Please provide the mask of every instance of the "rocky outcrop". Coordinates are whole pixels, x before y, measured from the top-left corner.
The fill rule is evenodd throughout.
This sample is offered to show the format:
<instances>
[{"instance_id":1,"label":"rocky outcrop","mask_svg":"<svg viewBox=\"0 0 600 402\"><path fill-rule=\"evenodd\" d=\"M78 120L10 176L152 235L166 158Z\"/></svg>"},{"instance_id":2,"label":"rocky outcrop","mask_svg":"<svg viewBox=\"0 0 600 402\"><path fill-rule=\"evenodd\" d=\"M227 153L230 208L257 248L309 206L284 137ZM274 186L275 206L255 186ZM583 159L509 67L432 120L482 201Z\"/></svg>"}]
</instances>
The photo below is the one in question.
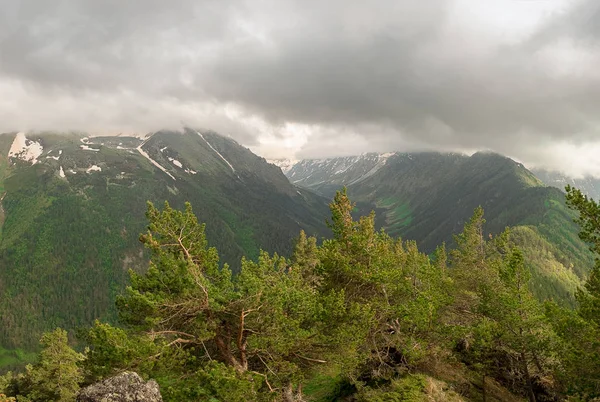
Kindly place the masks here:
<instances>
[{"instance_id":1,"label":"rocky outcrop","mask_svg":"<svg viewBox=\"0 0 600 402\"><path fill-rule=\"evenodd\" d=\"M113 377L109 378L101 382L89 386L83 389L79 394L77 398L77 402L163 402L160 392L158 384L153 380L146 382L135 372L125 372Z\"/></svg>"}]
</instances>

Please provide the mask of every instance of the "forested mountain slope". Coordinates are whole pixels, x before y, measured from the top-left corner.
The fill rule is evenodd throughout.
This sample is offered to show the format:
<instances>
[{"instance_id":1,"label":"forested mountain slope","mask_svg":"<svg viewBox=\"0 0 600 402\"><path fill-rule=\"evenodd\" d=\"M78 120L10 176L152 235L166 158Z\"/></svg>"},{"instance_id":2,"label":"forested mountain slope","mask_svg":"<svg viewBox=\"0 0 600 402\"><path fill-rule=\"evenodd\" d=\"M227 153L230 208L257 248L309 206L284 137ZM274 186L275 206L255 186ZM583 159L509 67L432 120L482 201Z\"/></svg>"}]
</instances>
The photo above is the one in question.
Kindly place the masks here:
<instances>
[{"instance_id":1,"label":"forested mountain slope","mask_svg":"<svg viewBox=\"0 0 600 402\"><path fill-rule=\"evenodd\" d=\"M297 162L286 174L294 182L327 196L338 187L346 185L350 196L357 201L359 213L367 213L372 209L377 211L378 225L385 228L391 235L416 240L422 249L430 253L443 242L453 245L453 235L459 232L478 205L485 209L487 234L498 234L510 225L520 240L533 268L532 290L541 298L552 297L558 300L572 300L572 293L592 266L592 258L585 244L578 238L576 225L572 221L574 214L565 207L564 194L558 188L547 187L532 173L522 165L508 158L492 153L477 153L471 156L459 154L421 153L405 154L397 153L392 156L371 154L356 157L357 164L348 166L349 158L334 158L327 160L310 160ZM339 173L331 167L343 165L345 170ZM365 161L372 161L366 167Z\"/></svg>"},{"instance_id":2,"label":"forested mountain slope","mask_svg":"<svg viewBox=\"0 0 600 402\"><path fill-rule=\"evenodd\" d=\"M151 269L141 275L132 271L131 284L116 300L120 327L99 321L77 333L79 353L70 347L67 332L59 328L43 335L39 357L23 371L0 375L0 401L74 401L82 387L127 371L155 380L165 401L292 402L460 401L519 402L597 401L600 396L600 259L578 295L575 310L535 299L527 285L531 276L523 253L509 230L490 239L484 236L484 210L478 207L456 238L454 249L437 248L433 256L420 252L415 242L395 239L375 227L375 213L354 219L354 205L343 189L331 201L330 235L321 242L301 232L290 259L263 252L257 260L243 259L238 276L219 266L218 251L207 244L204 225L198 222L189 203L183 211L148 205L149 230L139 239L151 249ZM600 205L584 197L579 190L567 188L567 204L577 212L581 238L589 242L594 253L600 253Z\"/></svg>"},{"instance_id":3,"label":"forested mountain slope","mask_svg":"<svg viewBox=\"0 0 600 402\"><path fill-rule=\"evenodd\" d=\"M186 129L182 132L157 132L140 138L119 136L87 138L78 133L64 134L47 133L33 134L14 133L0 135L0 195L2 199L0 252L0 345L11 347L34 346L43 330L59 326L69 329L92 322L95 318L114 319L114 299L128 279L128 269L141 270L147 266L147 256L138 240L146 225L144 213L148 199L160 205L166 200L179 209L189 200L201 222L207 223L207 236L212 245L219 247L223 261L238 269L241 255L256 259L260 248L284 254L289 254L293 239L302 229L315 234L322 233L327 204L325 199L291 185L281 171L230 139L214 133Z\"/></svg>"}]
</instances>

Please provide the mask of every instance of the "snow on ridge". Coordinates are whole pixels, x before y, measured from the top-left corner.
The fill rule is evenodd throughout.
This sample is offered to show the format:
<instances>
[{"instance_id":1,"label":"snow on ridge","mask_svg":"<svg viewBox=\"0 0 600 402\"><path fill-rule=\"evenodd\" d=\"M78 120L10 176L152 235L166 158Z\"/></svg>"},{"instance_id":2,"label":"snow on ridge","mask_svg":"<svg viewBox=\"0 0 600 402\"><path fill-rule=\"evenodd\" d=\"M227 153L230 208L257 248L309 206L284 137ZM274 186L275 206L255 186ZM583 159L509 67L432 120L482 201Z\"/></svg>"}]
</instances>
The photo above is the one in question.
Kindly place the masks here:
<instances>
[{"instance_id":1,"label":"snow on ridge","mask_svg":"<svg viewBox=\"0 0 600 402\"><path fill-rule=\"evenodd\" d=\"M274 165L279 167L282 171L284 174L290 171L298 162L298 160L290 159L268 159L267 162Z\"/></svg>"},{"instance_id":2,"label":"snow on ridge","mask_svg":"<svg viewBox=\"0 0 600 402\"><path fill-rule=\"evenodd\" d=\"M8 154L9 158L15 158L26 161L36 164L38 162L37 158L43 153L43 146L38 142L32 140L28 140L23 132L16 133L16 135Z\"/></svg>"},{"instance_id":3,"label":"snow on ridge","mask_svg":"<svg viewBox=\"0 0 600 402\"><path fill-rule=\"evenodd\" d=\"M65 178L65 173L62 166L61 165L59 171L59 175L61 178Z\"/></svg>"},{"instance_id":4,"label":"snow on ridge","mask_svg":"<svg viewBox=\"0 0 600 402\"><path fill-rule=\"evenodd\" d=\"M214 152L228 165L234 173L236 172L233 166L211 145L199 131L195 130L197 134L201 137ZM240 178L239 175L236 174L237 177Z\"/></svg>"},{"instance_id":5,"label":"snow on ridge","mask_svg":"<svg viewBox=\"0 0 600 402\"><path fill-rule=\"evenodd\" d=\"M46 157L46 159L53 159L57 161L59 160L61 155L62 155L62 150L59 150L59 152L58 156L51 156L50 153L54 152L51 150Z\"/></svg>"},{"instance_id":6,"label":"snow on ridge","mask_svg":"<svg viewBox=\"0 0 600 402\"><path fill-rule=\"evenodd\" d=\"M142 146L153 136L151 135L150 135L136 148L140 154L150 161L151 163L165 173L174 180L176 180L176 178L157 162L150 157L142 148Z\"/></svg>"},{"instance_id":7,"label":"snow on ridge","mask_svg":"<svg viewBox=\"0 0 600 402\"><path fill-rule=\"evenodd\" d=\"M95 152L99 152L100 149L96 149L92 148L87 145L80 145L80 148L83 150L91 151Z\"/></svg>"},{"instance_id":8,"label":"snow on ridge","mask_svg":"<svg viewBox=\"0 0 600 402\"><path fill-rule=\"evenodd\" d=\"M128 135L128 136L141 139L142 140L146 140L150 138L153 134L154 133L150 133L142 134L136 133L134 134Z\"/></svg>"},{"instance_id":9,"label":"snow on ridge","mask_svg":"<svg viewBox=\"0 0 600 402\"><path fill-rule=\"evenodd\" d=\"M322 177L327 177L331 180L344 182L348 185L354 184L372 176L384 166L386 165L389 159L398 154L395 152L390 152L386 153L364 153L360 155L340 157L336 157L324 159L307 159L297 162L286 174L293 183L308 182L312 186L319 184L312 182L316 179L318 180Z\"/></svg>"}]
</instances>

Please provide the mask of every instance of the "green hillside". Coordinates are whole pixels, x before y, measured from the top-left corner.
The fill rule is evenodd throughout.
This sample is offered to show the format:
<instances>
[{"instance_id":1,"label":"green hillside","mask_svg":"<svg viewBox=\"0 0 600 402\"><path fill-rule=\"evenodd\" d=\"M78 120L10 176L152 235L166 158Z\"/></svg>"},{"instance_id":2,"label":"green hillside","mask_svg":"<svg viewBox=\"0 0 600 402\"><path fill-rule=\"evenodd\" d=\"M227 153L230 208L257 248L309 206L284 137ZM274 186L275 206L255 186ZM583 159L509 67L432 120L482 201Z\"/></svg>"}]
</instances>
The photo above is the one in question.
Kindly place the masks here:
<instances>
[{"instance_id":1,"label":"green hillside","mask_svg":"<svg viewBox=\"0 0 600 402\"><path fill-rule=\"evenodd\" d=\"M476 207L482 206L486 213L486 235L498 234L508 227L514 228L529 256L533 276L532 289L540 299L552 298L570 306L574 302L573 293L593 264L593 259L586 246L577 236L577 228L573 221L574 214L566 208L563 194L559 189L547 187L522 165L508 158L492 153L477 153L471 156L458 154L422 153L404 154L399 153L388 157L383 166L369 165L378 168L366 177L358 176L350 164L345 166L346 171L330 177L333 182L347 185L349 194L358 204L357 214L364 214L374 209L377 213L377 225L386 229L391 235L416 240L420 248L430 253L443 242L453 246L453 235L459 232ZM301 161L287 173L290 178L293 173L297 183L330 196L326 174L349 158L335 158L325 162L317 161ZM362 165L369 160L358 156L355 161Z\"/></svg>"},{"instance_id":2,"label":"green hillside","mask_svg":"<svg viewBox=\"0 0 600 402\"><path fill-rule=\"evenodd\" d=\"M257 260L243 259L237 276L220 266L218 251L206 240L204 224L197 221L190 203L182 210L148 204L148 230L140 239L151 252L151 267L146 273L131 273L131 284L115 299L119 315L118 325L98 321L78 333L75 349L70 344L67 332L59 328L42 335L40 353L26 369L0 375L0 398L4 401L79 401L90 389L79 391L90 384L130 371L157 382L164 402L196 401L265 402L332 401L365 402L405 401L410 402L570 402L597 401L600 396L600 259L578 297L575 310L536 299L527 284L534 279L527 265L531 258L541 259L553 250L549 243L534 244L540 237L524 226L491 238L485 236L484 209L477 208L461 230L452 249L439 248L430 256L420 251L414 241L397 240L375 226L375 214L353 219L354 205L343 190L331 202L330 234L321 243L301 231L290 258L263 252ZM580 236L600 253L600 205L584 197L579 190L568 189L568 204L579 212ZM526 254L516 243L526 244L535 254Z\"/></svg>"},{"instance_id":3,"label":"green hillside","mask_svg":"<svg viewBox=\"0 0 600 402\"><path fill-rule=\"evenodd\" d=\"M2 204L4 209L0 250L0 346L30 348L36 345L42 331L57 326L72 329L99 319L113 321L115 317L114 299L128 281L128 270L145 271L148 256L137 239L147 224L144 214L147 200L160 204L167 200L175 207L182 207L187 200L195 204L198 218L207 224L207 238L221 249L222 259L238 270L242 254L255 259L261 248L283 254L290 253L291 241L302 228L313 234L322 234L326 202L309 192L293 187L279 170L231 140L209 132L200 134L188 128L185 132L159 132L146 139L141 148L146 157L137 149L143 140L132 137L98 137L87 139L78 134L58 135L47 133L26 136L44 145L36 165L13 157L9 168L7 154L15 135L0 135L0 168L4 166L5 179L1 181L5 194Z\"/></svg>"}]
</instances>

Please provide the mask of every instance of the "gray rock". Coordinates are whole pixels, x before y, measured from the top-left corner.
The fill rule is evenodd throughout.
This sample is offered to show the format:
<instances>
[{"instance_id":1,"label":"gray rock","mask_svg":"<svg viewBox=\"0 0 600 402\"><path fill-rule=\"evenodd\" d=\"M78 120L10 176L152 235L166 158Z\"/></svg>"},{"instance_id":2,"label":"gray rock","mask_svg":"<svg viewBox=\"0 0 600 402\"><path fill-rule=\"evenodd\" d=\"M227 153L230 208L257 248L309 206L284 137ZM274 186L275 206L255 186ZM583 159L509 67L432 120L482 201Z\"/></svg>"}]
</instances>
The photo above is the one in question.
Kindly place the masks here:
<instances>
[{"instance_id":1,"label":"gray rock","mask_svg":"<svg viewBox=\"0 0 600 402\"><path fill-rule=\"evenodd\" d=\"M153 380L146 382L135 372L125 372L113 377L109 378L101 382L89 386L81 390L77 398L77 402L162 402L163 400L160 393L158 384Z\"/></svg>"}]
</instances>

